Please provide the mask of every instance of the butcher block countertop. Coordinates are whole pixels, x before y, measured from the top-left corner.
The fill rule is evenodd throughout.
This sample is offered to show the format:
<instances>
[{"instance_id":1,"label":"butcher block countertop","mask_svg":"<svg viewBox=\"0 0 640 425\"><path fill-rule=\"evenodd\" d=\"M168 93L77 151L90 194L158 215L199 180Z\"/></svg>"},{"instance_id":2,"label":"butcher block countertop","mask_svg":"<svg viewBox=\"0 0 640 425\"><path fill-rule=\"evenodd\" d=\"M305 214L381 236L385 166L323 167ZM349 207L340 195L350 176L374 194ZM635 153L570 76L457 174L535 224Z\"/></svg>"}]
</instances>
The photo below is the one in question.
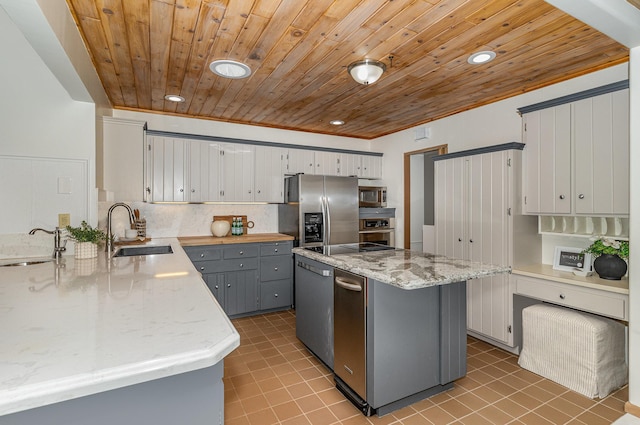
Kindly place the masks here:
<instances>
[{"instance_id":1,"label":"butcher block countertop","mask_svg":"<svg viewBox=\"0 0 640 425\"><path fill-rule=\"evenodd\" d=\"M290 241L294 239L292 236L278 233L257 233L255 234L247 234L240 236L228 236L224 237L204 236L197 236L179 237L178 239L182 246L197 246L208 245L227 244L250 243L271 242Z\"/></svg>"}]
</instances>

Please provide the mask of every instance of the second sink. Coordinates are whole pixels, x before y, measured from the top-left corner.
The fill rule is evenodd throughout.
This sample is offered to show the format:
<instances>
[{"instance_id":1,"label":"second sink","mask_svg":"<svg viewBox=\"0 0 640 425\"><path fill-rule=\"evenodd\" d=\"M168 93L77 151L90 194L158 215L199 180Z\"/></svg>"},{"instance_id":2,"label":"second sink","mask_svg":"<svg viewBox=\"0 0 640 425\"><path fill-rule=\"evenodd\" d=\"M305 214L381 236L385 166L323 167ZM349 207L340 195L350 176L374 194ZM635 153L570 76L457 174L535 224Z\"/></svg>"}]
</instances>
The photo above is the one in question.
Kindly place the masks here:
<instances>
[{"instance_id":1,"label":"second sink","mask_svg":"<svg viewBox=\"0 0 640 425\"><path fill-rule=\"evenodd\" d=\"M122 247L117 250L114 257L123 257L145 255L170 254L174 253L170 245L156 245L154 246L130 247Z\"/></svg>"}]
</instances>

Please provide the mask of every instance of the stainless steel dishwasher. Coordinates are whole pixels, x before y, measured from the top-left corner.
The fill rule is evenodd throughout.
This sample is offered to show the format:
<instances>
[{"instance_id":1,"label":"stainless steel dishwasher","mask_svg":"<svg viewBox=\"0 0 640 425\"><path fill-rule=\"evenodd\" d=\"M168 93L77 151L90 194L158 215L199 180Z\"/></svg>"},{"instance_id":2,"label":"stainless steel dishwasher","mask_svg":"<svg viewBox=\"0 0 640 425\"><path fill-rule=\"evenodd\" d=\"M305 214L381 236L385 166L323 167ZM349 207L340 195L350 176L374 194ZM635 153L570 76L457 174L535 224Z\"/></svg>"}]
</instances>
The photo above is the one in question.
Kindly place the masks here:
<instances>
[{"instance_id":1,"label":"stainless steel dishwasher","mask_svg":"<svg viewBox=\"0 0 640 425\"><path fill-rule=\"evenodd\" d=\"M366 315L367 278L338 269L334 269L334 370L337 388L357 406L367 417L373 413L367 402L367 371L366 334L367 330Z\"/></svg>"}]
</instances>

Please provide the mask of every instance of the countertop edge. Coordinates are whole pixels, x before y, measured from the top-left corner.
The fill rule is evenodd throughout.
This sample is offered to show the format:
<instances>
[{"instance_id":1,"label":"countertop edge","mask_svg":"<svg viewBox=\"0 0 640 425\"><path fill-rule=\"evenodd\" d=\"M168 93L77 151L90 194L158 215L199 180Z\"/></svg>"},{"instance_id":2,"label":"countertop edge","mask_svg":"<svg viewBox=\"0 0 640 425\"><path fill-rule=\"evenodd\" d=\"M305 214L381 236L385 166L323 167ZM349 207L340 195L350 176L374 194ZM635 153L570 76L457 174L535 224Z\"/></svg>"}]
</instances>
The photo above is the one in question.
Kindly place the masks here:
<instances>
[{"instance_id":1,"label":"countertop edge","mask_svg":"<svg viewBox=\"0 0 640 425\"><path fill-rule=\"evenodd\" d=\"M222 245L248 243L271 242L293 241L294 237L289 235L277 233L257 233L253 234L248 234L240 236L227 236L223 237L207 236L183 236L177 238L182 247L212 245Z\"/></svg>"},{"instance_id":2,"label":"countertop edge","mask_svg":"<svg viewBox=\"0 0 640 425\"><path fill-rule=\"evenodd\" d=\"M532 270L528 270L521 268L514 268L511 274L546 280L558 283L566 284L575 286L625 295L629 295L628 280L624 279L621 281L609 281L612 282L626 282L627 288L613 286L612 284L608 285L595 282L590 282L584 277L575 276L575 278L558 276L548 273ZM551 265L543 268L553 271Z\"/></svg>"}]
</instances>

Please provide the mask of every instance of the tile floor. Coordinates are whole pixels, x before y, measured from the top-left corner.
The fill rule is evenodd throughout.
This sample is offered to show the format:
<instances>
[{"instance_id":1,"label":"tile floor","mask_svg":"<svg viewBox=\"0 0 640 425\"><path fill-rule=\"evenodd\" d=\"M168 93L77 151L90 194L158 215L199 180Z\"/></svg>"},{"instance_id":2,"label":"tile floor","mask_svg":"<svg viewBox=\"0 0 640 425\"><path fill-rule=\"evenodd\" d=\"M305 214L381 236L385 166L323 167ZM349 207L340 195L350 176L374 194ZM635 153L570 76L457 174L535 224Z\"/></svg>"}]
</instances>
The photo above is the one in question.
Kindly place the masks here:
<instances>
[{"instance_id":1,"label":"tile floor","mask_svg":"<svg viewBox=\"0 0 640 425\"><path fill-rule=\"evenodd\" d=\"M232 320L240 335L242 345L225 359L225 425L232 425L323 425L338 424L349 425L372 424L393 425L464 424L476 425L493 424L545 424L598 425L610 424L623 415L624 402L628 400L627 386L602 400L591 400L517 366L517 357L471 337L468 342L468 374L457 382L453 389L384 416L366 418L358 411L335 389L331 374L326 367L308 352L295 336L295 316L293 310Z\"/></svg>"}]
</instances>

